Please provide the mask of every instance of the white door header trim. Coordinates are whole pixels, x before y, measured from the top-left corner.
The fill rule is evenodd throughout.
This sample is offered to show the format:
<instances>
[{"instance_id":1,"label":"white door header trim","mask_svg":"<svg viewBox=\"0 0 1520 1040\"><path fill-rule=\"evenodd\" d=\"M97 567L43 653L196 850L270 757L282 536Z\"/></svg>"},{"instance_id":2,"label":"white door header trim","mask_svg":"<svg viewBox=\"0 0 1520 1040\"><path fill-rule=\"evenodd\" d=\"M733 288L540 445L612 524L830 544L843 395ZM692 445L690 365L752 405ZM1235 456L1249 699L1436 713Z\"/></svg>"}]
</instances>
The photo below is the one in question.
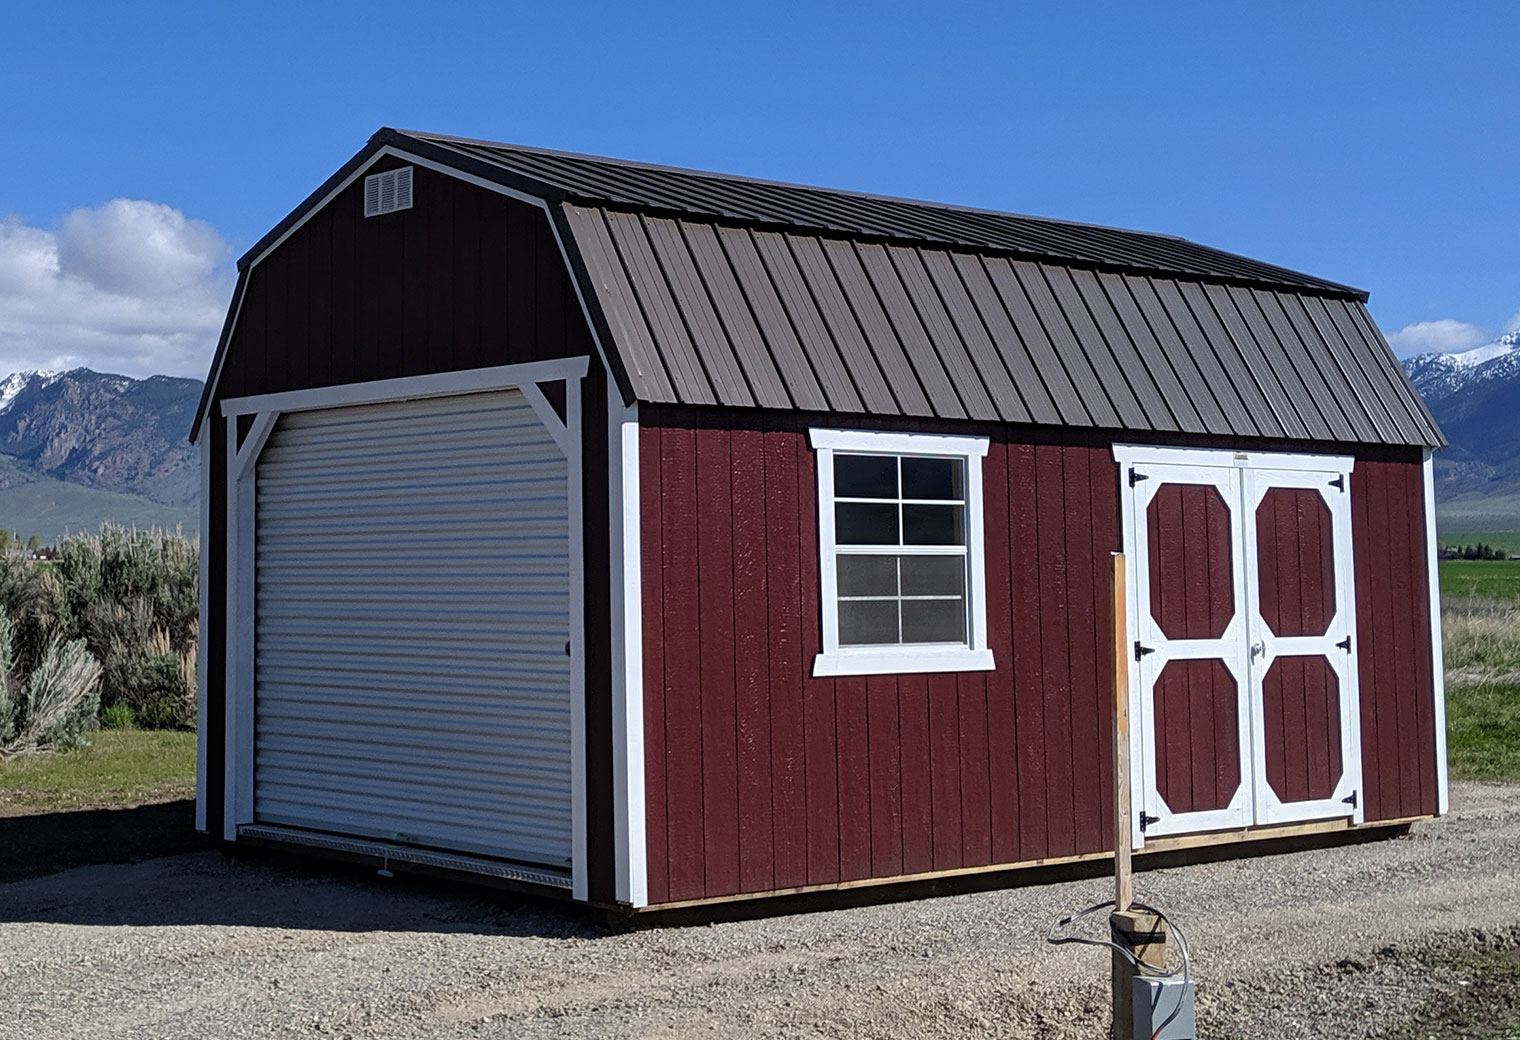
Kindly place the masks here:
<instances>
[{"instance_id":1,"label":"white door header trim","mask_svg":"<svg viewBox=\"0 0 1520 1040\"><path fill-rule=\"evenodd\" d=\"M582 357L557 359L330 386L229 399L221 403L222 415L230 416L267 412L287 412L349 405L368 404L516 388L539 382L579 379L587 374L590 358Z\"/></svg>"}]
</instances>

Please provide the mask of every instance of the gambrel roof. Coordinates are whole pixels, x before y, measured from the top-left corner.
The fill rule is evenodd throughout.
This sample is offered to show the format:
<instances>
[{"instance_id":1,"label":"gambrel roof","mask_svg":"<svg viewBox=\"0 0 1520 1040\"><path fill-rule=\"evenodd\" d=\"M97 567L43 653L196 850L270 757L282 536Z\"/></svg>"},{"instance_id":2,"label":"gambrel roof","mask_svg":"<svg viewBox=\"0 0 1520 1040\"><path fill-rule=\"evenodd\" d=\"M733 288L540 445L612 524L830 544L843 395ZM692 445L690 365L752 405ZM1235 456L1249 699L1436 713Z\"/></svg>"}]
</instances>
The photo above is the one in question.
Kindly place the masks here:
<instances>
[{"instance_id":1,"label":"gambrel roof","mask_svg":"<svg viewBox=\"0 0 1520 1040\"><path fill-rule=\"evenodd\" d=\"M1117 430L1434 447L1445 441L1365 309L1361 290L1168 236L383 128L367 147L241 259L242 276L310 212L382 154L399 154L541 203L553 223L617 382L628 401L1052 424Z\"/></svg>"}]
</instances>

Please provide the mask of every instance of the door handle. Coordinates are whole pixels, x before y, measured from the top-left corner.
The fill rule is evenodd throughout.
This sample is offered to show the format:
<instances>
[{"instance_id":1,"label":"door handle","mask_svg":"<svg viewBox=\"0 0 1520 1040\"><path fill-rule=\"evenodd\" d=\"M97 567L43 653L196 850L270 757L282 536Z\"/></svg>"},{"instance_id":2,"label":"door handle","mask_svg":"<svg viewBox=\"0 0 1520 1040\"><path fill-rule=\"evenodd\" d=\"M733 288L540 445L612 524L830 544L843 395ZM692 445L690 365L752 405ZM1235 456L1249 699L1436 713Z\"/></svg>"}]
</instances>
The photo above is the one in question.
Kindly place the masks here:
<instances>
[{"instance_id":1,"label":"door handle","mask_svg":"<svg viewBox=\"0 0 1520 1040\"><path fill-rule=\"evenodd\" d=\"M1252 660L1265 656L1266 652L1266 648L1264 640L1259 640L1250 646L1250 655Z\"/></svg>"}]
</instances>

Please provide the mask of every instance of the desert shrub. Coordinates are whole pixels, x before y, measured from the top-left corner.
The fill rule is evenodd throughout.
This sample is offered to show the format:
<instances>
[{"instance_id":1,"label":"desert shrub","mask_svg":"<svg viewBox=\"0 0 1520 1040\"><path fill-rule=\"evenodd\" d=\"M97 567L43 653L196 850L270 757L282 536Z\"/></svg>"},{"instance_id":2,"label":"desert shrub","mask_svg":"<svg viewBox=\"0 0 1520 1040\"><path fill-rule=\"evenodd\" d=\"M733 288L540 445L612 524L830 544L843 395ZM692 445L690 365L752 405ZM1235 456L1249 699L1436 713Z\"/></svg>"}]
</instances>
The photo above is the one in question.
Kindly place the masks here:
<instances>
[{"instance_id":1,"label":"desert shrub","mask_svg":"<svg viewBox=\"0 0 1520 1040\"><path fill-rule=\"evenodd\" d=\"M128 706L119 703L103 707L99 714L99 720L102 728L116 730L132 728L135 722L134 714Z\"/></svg>"},{"instance_id":2,"label":"desert shrub","mask_svg":"<svg viewBox=\"0 0 1520 1040\"><path fill-rule=\"evenodd\" d=\"M46 567L24 558L16 551L0 554L0 605L11 619L12 652L16 655L17 666L28 674L38 666L47 647L58 637L76 637L68 597L61 579Z\"/></svg>"},{"instance_id":3,"label":"desert shrub","mask_svg":"<svg viewBox=\"0 0 1520 1040\"><path fill-rule=\"evenodd\" d=\"M177 532L131 530L115 525L104 525L98 535L73 536L62 541L52 562L29 561L14 552L0 557L0 603L16 620L18 656L24 667L36 667L52 640L81 640L101 668L100 701L105 710L121 707L131 712L137 725L154 728L188 728L195 724L195 660L198 625L198 546Z\"/></svg>"},{"instance_id":4,"label":"desert shrub","mask_svg":"<svg viewBox=\"0 0 1520 1040\"><path fill-rule=\"evenodd\" d=\"M85 733L95 725L99 706L98 691L101 669L82 639L53 638L44 648L35 667L23 669L15 637L17 630L4 610L0 608L0 758L23 752L80 746L85 743Z\"/></svg>"}]
</instances>

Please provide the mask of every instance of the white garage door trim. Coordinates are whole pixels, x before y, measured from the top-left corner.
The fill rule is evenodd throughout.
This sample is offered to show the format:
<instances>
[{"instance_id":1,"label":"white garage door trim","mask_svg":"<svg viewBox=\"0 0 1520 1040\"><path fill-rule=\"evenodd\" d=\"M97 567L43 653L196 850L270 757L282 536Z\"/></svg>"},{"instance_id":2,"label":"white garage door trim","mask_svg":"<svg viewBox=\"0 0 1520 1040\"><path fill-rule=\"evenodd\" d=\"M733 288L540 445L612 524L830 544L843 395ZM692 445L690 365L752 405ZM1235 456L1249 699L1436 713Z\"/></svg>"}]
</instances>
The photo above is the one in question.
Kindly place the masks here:
<instances>
[{"instance_id":1,"label":"white garage door trim","mask_svg":"<svg viewBox=\"0 0 1520 1040\"><path fill-rule=\"evenodd\" d=\"M253 823L254 639L256 461L280 413L363 404L373 404L508 389L520 390L565 455L568 465L570 546L572 895L583 900L588 897L586 846L584 586L580 380L586 375L590 358L580 357L245 397L222 402L221 410L227 424L227 464L226 687L227 695L224 839L235 840L240 826ZM565 381L565 420L561 419L536 384ZM252 424L239 449L238 422L243 416L253 416Z\"/></svg>"}]
</instances>

